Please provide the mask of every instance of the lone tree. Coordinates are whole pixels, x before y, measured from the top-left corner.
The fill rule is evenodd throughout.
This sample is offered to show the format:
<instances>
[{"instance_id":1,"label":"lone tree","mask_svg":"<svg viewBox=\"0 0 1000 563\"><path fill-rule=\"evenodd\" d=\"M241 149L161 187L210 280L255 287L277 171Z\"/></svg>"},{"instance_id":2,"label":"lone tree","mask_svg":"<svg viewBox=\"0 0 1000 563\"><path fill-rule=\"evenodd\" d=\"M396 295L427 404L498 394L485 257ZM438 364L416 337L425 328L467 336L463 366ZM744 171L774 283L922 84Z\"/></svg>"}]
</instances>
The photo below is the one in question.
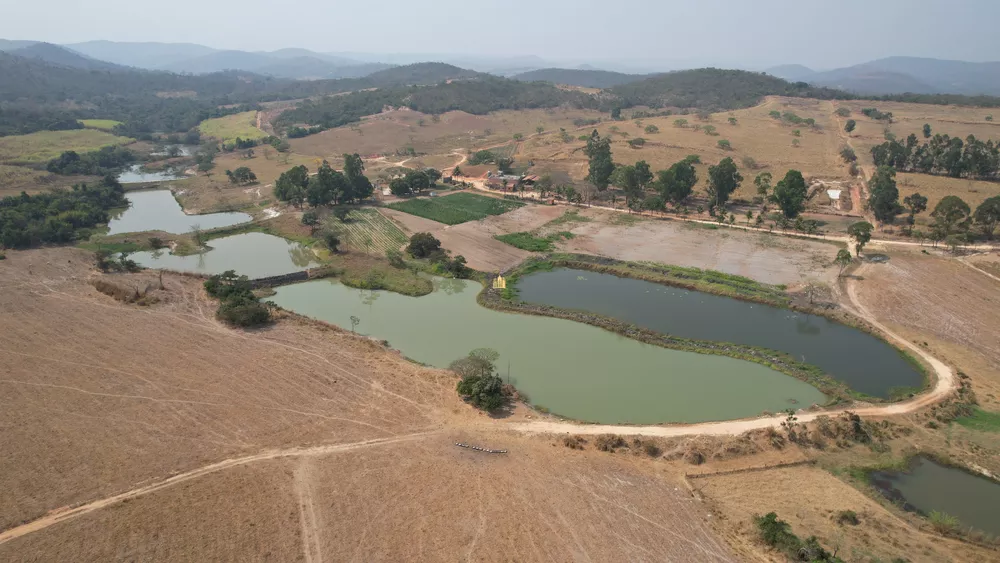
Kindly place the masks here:
<instances>
[{"instance_id":1,"label":"lone tree","mask_svg":"<svg viewBox=\"0 0 1000 563\"><path fill-rule=\"evenodd\" d=\"M659 171L655 187L665 202L670 202L675 209L681 206L690 196L697 181L696 168L686 159L675 163L669 169Z\"/></svg>"},{"instance_id":2,"label":"lone tree","mask_svg":"<svg viewBox=\"0 0 1000 563\"><path fill-rule=\"evenodd\" d=\"M849 226L847 232L850 238L854 239L855 245L856 255L860 256L864 246L871 240L873 228L874 228L872 224L864 221L860 222L857 222Z\"/></svg>"},{"instance_id":3,"label":"lone tree","mask_svg":"<svg viewBox=\"0 0 1000 563\"><path fill-rule=\"evenodd\" d=\"M425 258L441 250L441 242L428 232L416 233L411 236L409 244L406 251L415 258Z\"/></svg>"},{"instance_id":4,"label":"lone tree","mask_svg":"<svg viewBox=\"0 0 1000 563\"><path fill-rule=\"evenodd\" d=\"M709 198L709 207L710 213L714 215L716 208L724 209L731 193L735 191L739 186L743 179L739 172L735 163L731 157L727 157L721 161L718 165L710 166L708 171L709 175L709 185L707 190Z\"/></svg>"},{"instance_id":5,"label":"lone tree","mask_svg":"<svg viewBox=\"0 0 1000 563\"><path fill-rule=\"evenodd\" d=\"M586 180L595 186L601 192L605 191L609 185L611 176L615 169L611 151L611 141L608 137L601 138L595 128L588 140L584 152L589 160L588 174Z\"/></svg>"},{"instance_id":6,"label":"lone tree","mask_svg":"<svg viewBox=\"0 0 1000 563\"><path fill-rule=\"evenodd\" d=\"M834 260L834 264L838 265L840 269L837 277L842 277L843 273L847 266L849 266L853 260L849 250L845 249L840 249L837 254Z\"/></svg>"},{"instance_id":7,"label":"lone tree","mask_svg":"<svg viewBox=\"0 0 1000 563\"><path fill-rule=\"evenodd\" d=\"M845 131L849 134L855 130L856 126L856 121L852 119L851 119L846 122L845 127Z\"/></svg>"},{"instance_id":8,"label":"lone tree","mask_svg":"<svg viewBox=\"0 0 1000 563\"><path fill-rule=\"evenodd\" d=\"M907 223L912 226L915 222L915 215L921 213L927 209L928 198L918 193L914 193L904 198L903 203L909 210L909 214L907 218Z\"/></svg>"},{"instance_id":9,"label":"lone tree","mask_svg":"<svg viewBox=\"0 0 1000 563\"><path fill-rule=\"evenodd\" d=\"M794 170L789 170L784 178L778 182L774 189L772 198L782 211L785 217L790 218L795 218L803 210L808 190L804 179L800 171Z\"/></svg>"},{"instance_id":10,"label":"lone tree","mask_svg":"<svg viewBox=\"0 0 1000 563\"><path fill-rule=\"evenodd\" d=\"M769 193L772 188L771 184L772 178L772 174L769 172L762 172L757 175L754 180L754 183L757 188L757 192L760 197L766 201L769 197Z\"/></svg>"},{"instance_id":11,"label":"lone tree","mask_svg":"<svg viewBox=\"0 0 1000 563\"><path fill-rule=\"evenodd\" d=\"M504 391L502 379L495 373L495 362L499 357L499 353L489 348L480 348L472 351L465 357L452 362L449 369L459 375L461 379L457 385L457 392L475 406L483 410L494 410L504 405L507 399Z\"/></svg>"},{"instance_id":12,"label":"lone tree","mask_svg":"<svg viewBox=\"0 0 1000 563\"><path fill-rule=\"evenodd\" d=\"M895 179L896 170L889 166L884 165L878 167L869 184L871 195L867 203L868 208L872 211L878 221L885 223L892 223L896 215L900 212L899 197Z\"/></svg>"},{"instance_id":13,"label":"lone tree","mask_svg":"<svg viewBox=\"0 0 1000 563\"><path fill-rule=\"evenodd\" d=\"M922 128L923 136L925 138L930 138L931 136L931 127L930 125L925 123Z\"/></svg>"},{"instance_id":14,"label":"lone tree","mask_svg":"<svg viewBox=\"0 0 1000 563\"><path fill-rule=\"evenodd\" d=\"M967 203L957 196L951 195L947 195L939 201L931 215L935 218L937 225L946 236L952 234L956 226L968 219L970 214L970 208Z\"/></svg>"},{"instance_id":15,"label":"lone tree","mask_svg":"<svg viewBox=\"0 0 1000 563\"><path fill-rule=\"evenodd\" d=\"M977 207L973 217L985 237L992 240L997 225L1000 220L1000 196L994 196L987 199Z\"/></svg>"}]
</instances>

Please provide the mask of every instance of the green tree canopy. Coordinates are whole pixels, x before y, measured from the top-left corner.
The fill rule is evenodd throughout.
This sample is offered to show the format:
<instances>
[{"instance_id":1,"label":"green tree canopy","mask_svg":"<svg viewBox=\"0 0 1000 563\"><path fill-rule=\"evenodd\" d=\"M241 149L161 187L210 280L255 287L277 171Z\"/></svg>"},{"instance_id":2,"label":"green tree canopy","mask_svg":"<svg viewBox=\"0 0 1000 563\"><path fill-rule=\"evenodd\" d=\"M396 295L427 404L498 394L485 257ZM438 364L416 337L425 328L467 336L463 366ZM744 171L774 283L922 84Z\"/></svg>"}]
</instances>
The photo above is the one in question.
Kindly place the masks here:
<instances>
[{"instance_id":1,"label":"green tree canopy","mask_svg":"<svg viewBox=\"0 0 1000 563\"><path fill-rule=\"evenodd\" d=\"M416 233L411 236L407 251L410 255L416 258L426 258L441 250L441 242L428 232L421 233Z\"/></svg>"},{"instance_id":2,"label":"green tree canopy","mask_svg":"<svg viewBox=\"0 0 1000 563\"><path fill-rule=\"evenodd\" d=\"M974 220L988 239L992 239L997 225L1000 220L1000 196L994 196L983 201L977 208L974 214Z\"/></svg>"},{"instance_id":3,"label":"green tree canopy","mask_svg":"<svg viewBox=\"0 0 1000 563\"><path fill-rule=\"evenodd\" d=\"M856 121L852 119L851 119L846 122L845 127L845 131L850 134L850 133L854 131L856 127Z\"/></svg>"},{"instance_id":4,"label":"green tree canopy","mask_svg":"<svg viewBox=\"0 0 1000 563\"><path fill-rule=\"evenodd\" d=\"M786 174L784 178L777 183L773 192L772 198L782 211L785 217L790 218L795 218L803 210L808 190L806 183L801 173L796 170L789 170Z\"/></svg>"},{"instance_id":5,"label":"green tree canopy","mask_svg":"<svg viewBox=\"0 0 1000 563\"><path fill-rule=\"evenodd\" d=\"M689 198L697 181L697 173L693 165L686 159L675 163L668 169L657 172L656 188L664 201L668 201L676 208Z\"/></svg>"},{"instance_id":6,"label":"green tree canopy","mask_svg":"<svg viewBox=\"0 0 1000 563\"><path fill-rule=\"evenodd\" d=\"M900 211L899 196L895 178L896 172L894 168L885 165L879 166L869 182L870 197L867 203L868 207L873 213L878 221L885 223L891 223Z\"/></svg>"},{"instance_id":7,"label":"green tree canopy","mask_svg":"<svg viewBox=\"0 0 1000 563\"><path fill-rule=\"evenodd\" d=\"M956 195L949 195L942 198L935 207L931 215L933 216L946 236L953 232L957 225L969 218L970 213L970 209L969 205Z\"/></svg>"},{"instance_id":8,"label":"green tree canopy","mask_svg":"<svg viewBox=\"0 0 1000 563\"><path fill-rule=\"evenodd\" d=\"M904 205L909 209L909 213L907 221L912 226L915 222L915 215L921 213L927 209L928 198L922 195L917 192L905 197L903 201Z\"/></svg>"},{"instance_id":9,"label":"green tree canopy","mask_svg":"<svg viewBox=\"0 0 1000 563\"><path fill-rule=\"evenodd\" d=\"M708 190L710 212L714 212L717 208L723 210L730 196L739 186L744 178L739 172L735 163L730 156L720 161L718 165L710 166L708 171L709 175L709 183Z\"/></svg>"},{"instance_id":10,"label":"green tree canopy","mask_svg":"<svg viewBox=\"0 0 1000 563\"><path fill-rule=\"evenodd\" d=\"M922 128L922 131L924 138L930 138L931 136L931 127L930 125L925 123Z\"/></svg>"},{"instance_id":11,"label":"green tree canopy","mask_svg":"<svg viewBox=\"0 0 1000 563\"><path fill-rule=\"evenodd\" d=\"M865 245L871 240L872 234L874 228L872 224L864 221L860 222L856 222L849 226L847 232L850 238L854 239L856 254L860 255Z\"/></svg>"},{"instance_id":12,"label":"green tree canopy","mask_svg":"<svg viewBox=\"0 0 1000 563\"><path fill-rule=\"evenodd\" d=\"M615 169L611 151L611 141L608 137L601 138L595 128L589 138L584 151L589 160L588 174L586 179L600 191L605 191L610 183L611 176Z\"/></svg>"}]
</instances>

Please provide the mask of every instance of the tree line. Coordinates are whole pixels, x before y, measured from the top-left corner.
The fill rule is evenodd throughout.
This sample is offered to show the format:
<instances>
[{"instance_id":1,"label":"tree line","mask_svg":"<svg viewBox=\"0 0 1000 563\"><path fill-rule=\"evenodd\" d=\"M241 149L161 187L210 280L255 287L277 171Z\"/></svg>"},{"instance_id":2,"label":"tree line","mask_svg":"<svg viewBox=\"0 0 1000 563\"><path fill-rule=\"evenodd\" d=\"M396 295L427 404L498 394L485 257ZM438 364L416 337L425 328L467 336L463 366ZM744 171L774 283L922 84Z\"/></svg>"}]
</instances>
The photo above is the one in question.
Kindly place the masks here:
<instances>
[{"instance_id":1,"label":"tree line","mask_svg":"<svg viewBox=\"0 0 1000 563\"><path fill-rule=\"evenodd\" d=\"M897 140L890 140L872 148L871 153L876 166L890 166L900 171L944 175L955 178L962 177L972 179L994 181L1000 180L1000 143L996 143L992 140L983 141L970 134L964 141L958 137L951 137L946 134L937 134L923 143L919 142L915 134L910 134L904 142ZM929 125L924 131L928 135L930 131Z\"/></svg>"},{"instance_id":2,"label":"tree line","mask_svg":"<svg viewBox=\"0 0 1000 563\"><path fill-rule=\"evenodd\" d=\"M107 176L97 185L78 184L67 190L55 190L35 195L29 195L23 192L18 196L9 196L0 200L0 245L7 248L27 248L49 243L67 243L77 239L90 237L86 230L109 221L109 210L128 206L124 189L112 176Z\"/></svg>"},{"instance_id":3,"label":"tree line","mask_svg":"<svg viewBox=\"0 0 1000 563\"><path fill-rule=\"evenodd\" d=\"M88 175L101 176L115 174L125 167L136 161L136 154L127 148L116 146L107 146L95 151L80 154L74 151L65 151L58 157L49 161L46 168L49 172L62 175Z\"/></svg>"}]
</instances>

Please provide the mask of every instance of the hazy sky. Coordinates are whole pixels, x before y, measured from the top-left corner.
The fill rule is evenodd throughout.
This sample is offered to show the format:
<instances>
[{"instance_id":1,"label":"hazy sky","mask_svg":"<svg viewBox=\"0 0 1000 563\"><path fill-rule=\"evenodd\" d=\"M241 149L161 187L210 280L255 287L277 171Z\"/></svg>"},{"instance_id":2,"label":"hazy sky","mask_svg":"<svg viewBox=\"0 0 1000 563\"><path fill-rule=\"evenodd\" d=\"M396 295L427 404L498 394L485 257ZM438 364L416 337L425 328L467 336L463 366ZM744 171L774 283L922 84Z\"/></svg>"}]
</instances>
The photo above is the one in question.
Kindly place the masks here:
<instances>
[{"instance_id":1,"label":"hazy sky","mask_svg":"<svg viewBox=\"0 0 1000 563\"><path fill-rule=\"evenodd\" d=\"M192 42L219 48L254 50L301 47L324 52L453 53L460 55L536 55L552 61L575 62L611 60L655 63L666 66L706 65L758 67L798 62L820 69L844 66L895 54L980 61L1000 60L1000 0L840 0L833 2L810 0L386 0L363 1L321 0L171 0L156 2L129 0L0 0L0 38L42 40L61 44L89 40Z\"/></svg>"}]
</instances>

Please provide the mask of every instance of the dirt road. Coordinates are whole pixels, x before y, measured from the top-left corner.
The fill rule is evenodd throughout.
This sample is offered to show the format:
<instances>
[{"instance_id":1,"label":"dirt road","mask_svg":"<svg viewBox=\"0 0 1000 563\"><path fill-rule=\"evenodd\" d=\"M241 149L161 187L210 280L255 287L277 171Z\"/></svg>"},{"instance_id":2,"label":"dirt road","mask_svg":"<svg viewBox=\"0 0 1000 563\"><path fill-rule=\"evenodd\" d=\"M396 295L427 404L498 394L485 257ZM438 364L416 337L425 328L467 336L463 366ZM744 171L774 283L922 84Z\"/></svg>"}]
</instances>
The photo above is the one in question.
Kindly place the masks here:
<instances>
[{"instance_id":1,"label":"dirt road","mask_svg":"<svg viewBox=\"0 0 1000 563\"><path fill-rule=\"evenodd\" d=\"M262 452L254 455L229 459L172 476L159 482L96 501L91 502L60 512L55 512L23 525L8 529L0 533L0 544L64 521L72 519L119 502L134 498L202 476L249 463L285 457L312 456L347 451L362 448L392 444L425 437L435 433L432 431L422 432L389 438L368 440L354 443L328 445L305 448L295 448Z\"/></svg>"},{"instance_id":2,"label":"dirt road","mask_svg":"<svg viewBox=\"0 0 1000 563\"><path fill-rule=\"evenodd\" d=\"M589 425L565 422L537 421L509 424L508 428L527 433L614 434L668 437L703 435L738 435L747 431L777 426L786 419L785 415L761 418L683 425L659 426ZM935 403L945 398L956 389L956 380L951 368L924 350L899 336L877 321L874 317L858 300L855 283L847 283L847 293L852 305L850 311L869 322L898 344L917 354L930 365L937 377L933 389L911 400L889 405L847 409L824 410L797 414L799 422L813 421L820 416L837 416L848 411L864 416L884 416L910 413ZM862 265L858 272L863 273L870 265Z\"/></svg>"}]
</instances>

